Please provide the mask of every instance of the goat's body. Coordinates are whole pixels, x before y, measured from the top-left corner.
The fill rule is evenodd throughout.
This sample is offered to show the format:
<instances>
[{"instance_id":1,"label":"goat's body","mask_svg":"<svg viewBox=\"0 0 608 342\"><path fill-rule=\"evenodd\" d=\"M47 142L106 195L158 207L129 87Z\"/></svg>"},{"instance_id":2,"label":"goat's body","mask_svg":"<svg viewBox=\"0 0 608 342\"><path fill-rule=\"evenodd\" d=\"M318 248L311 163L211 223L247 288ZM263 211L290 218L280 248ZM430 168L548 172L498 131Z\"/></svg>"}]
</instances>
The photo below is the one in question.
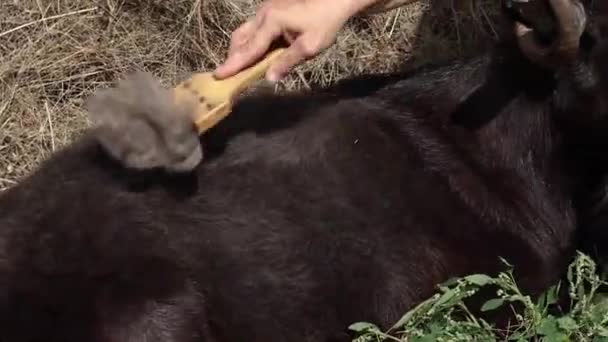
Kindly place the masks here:
<instances>
[{"instance_id":1,"label":"goat's body","mask_svg":"<svg viewBox=\"0 0 608 342\"><path fill-rule=\"evenodd\" d=\"M535 294L557 281L572 253L575 224L568 173L548 107L549 95L529 95L540 82L525 87L528 75L511 75L517 58L496 66L496 59L486 57L464 64L457 64L391 81L369 94L355 88L370 86L364 79L336 95L329 90L323 94L249 98L236 107L232 115L205 137L206 159L193 174L169 177L156 172L127 171L109 159L92 138L85 138L51 158L33 175L0 197L0 244L3 253L0 266L0 332L11 342L50 341L327 341L340 336L351 322L365 320L388 326L414 305L432 294L435 285L451 277L474 273L493 273L501 270L500 256L513 264L524 289ZM496 105L494 120L473 131L452 122L464 99L477 89L501 90L458 115L469 124Z\"/></svg>"}]
</instances>

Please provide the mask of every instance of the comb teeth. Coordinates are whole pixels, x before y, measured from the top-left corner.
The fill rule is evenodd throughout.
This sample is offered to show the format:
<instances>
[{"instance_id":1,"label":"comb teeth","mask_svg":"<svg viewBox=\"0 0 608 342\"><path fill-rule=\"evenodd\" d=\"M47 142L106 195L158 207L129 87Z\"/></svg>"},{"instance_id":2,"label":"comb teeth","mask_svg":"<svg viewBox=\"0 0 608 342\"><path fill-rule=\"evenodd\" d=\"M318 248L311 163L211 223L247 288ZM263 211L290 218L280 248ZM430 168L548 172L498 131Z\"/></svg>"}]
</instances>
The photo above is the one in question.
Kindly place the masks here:
<instances>
[{"instance_id":1,"label":"comb teeth","mask_svg":"<svg viewBox=\"0 0 608 342\"><path fill-rule=\"evenodd\" d=\"M200 135L217 124L227 116L231 113L231 103L225 102L220 104L212 109L204 113L200 112L200 113L195 120L195 124Z\"/></svg>"}]
</instances>

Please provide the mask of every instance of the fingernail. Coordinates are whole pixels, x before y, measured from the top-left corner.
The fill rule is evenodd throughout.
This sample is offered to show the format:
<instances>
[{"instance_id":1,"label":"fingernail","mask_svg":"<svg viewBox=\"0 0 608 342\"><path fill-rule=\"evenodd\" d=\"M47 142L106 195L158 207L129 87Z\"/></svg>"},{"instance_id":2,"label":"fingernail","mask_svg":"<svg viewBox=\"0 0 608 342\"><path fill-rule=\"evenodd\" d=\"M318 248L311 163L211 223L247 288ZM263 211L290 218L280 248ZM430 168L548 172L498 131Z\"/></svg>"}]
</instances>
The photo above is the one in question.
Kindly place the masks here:
<instances>
[{"instance_id":1,"label":"fingernail","mask_svg":"<svg viewBox=\"0 0 608 342\"><path fill-rule=\"evenodd\" d=\"M223 68L220 67L215 69L212 74L216 78L222 79L224 75L225 72L224 72Z\"/></svg>"},{"instance_id":2,"label":"fingernail","mask_svg":"<svg viewBox=\"0 0 608 342\"><path fill-rule=\"evenodd\" d=\"M231 69L235 69L234 68L233 64L235 63L234 61L229 59L230 60L227 60L222 64L218 66L215 70L214 74L216 74L223 75L231 72Z\"/></svg>"}]
</instances>

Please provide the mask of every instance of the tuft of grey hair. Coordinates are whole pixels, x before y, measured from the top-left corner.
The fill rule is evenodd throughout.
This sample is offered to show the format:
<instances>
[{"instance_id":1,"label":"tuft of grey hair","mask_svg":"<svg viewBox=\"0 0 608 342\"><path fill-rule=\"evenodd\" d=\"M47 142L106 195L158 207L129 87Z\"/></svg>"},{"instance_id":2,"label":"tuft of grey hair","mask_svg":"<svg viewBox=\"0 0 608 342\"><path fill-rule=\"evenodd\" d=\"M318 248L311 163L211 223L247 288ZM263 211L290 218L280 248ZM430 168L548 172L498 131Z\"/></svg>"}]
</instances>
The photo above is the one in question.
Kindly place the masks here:
<instances>
[{"instance_id":1,"label":"tuft of grey hair","mask_svg":"<svg viewBox=\"0 0 608 342\"><path fill-rule=\"evenodd\" d=\"M118 83L117 87L99 90L85 101L85 107L96 129L94 131L98 141L107 153L127 167L139 170L157 168L162 168L170 172L187 172L193 170L203 159L202 147L193 121L194 103L176 104L170 91L164 88L147 72L134 72Z\"/></svg>"}]
</instances>

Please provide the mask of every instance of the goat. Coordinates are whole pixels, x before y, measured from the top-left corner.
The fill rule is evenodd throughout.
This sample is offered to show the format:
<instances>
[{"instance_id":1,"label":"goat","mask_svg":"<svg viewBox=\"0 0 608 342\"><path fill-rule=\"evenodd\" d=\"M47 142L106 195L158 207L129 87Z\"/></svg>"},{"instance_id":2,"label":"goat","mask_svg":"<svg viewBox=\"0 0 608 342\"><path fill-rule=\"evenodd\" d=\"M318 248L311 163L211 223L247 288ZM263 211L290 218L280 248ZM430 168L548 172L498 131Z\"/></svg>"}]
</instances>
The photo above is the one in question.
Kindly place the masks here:
<instances>
[{"instance_id":1,"label":"goat","mask_svg":"<svg viewBox=\"0 0 608 342\"><path fill-rule=\"evenodd\" d=\"M502 270L501 256L514 266L516 278L524 291L535 296L560 279L577 246L579 206L602 181L603 157L581 158L580 145L587 151L600 149L604 140L592 138L604 131L605 101L607 43L595 36L592 44L577 49L576 61L554 70L537 64L542 58L531 59L515 40L509 38L473 59L396 74L354 78L320 91L273 95L255 93L240 100L230 116L193 144L194 129L187 125L188 109L169 105L170 95L144 75L129 78L116 89L100 93L89 101L89 109L99 125L42 163L37 170L0 196L0 342L143 341L348 341L347 325L356 321L371 321L385 328L435 290L435 285L448 279L473 273L494 274ZM149 138L126 137L125 127L134 128ZM579 19L587 15L568 7ZM575 3L569 0L556 0L562 5ZM582 98L588 106L578 110ZM174 139L180 143L162 145Z\"/></svg>"}]
</instances>

